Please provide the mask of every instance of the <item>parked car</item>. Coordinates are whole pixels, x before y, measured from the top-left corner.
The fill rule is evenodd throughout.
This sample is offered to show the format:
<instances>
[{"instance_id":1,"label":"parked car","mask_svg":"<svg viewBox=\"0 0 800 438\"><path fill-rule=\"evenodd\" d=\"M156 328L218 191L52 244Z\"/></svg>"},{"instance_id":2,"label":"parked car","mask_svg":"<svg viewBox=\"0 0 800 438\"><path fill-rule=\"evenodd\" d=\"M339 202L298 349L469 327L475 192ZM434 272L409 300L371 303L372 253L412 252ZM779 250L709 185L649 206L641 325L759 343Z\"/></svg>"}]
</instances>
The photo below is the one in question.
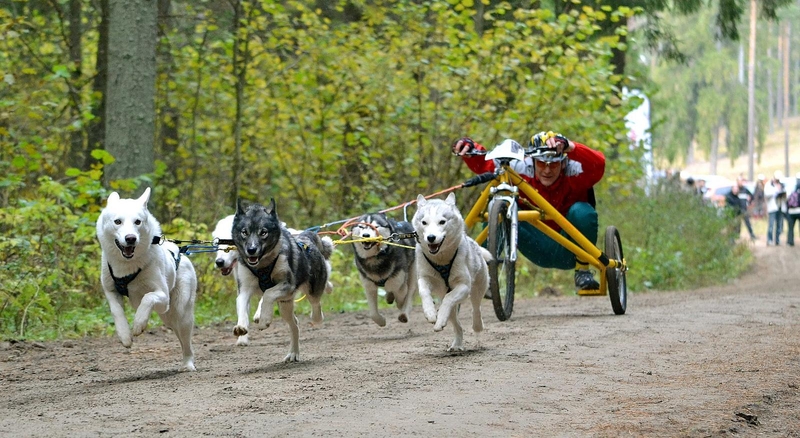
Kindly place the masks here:
<instances>
[{"instance_id":1,"label":"parked car","mask_svg":"<svg viewBox=\"0 0 800 438\"><path fill-rule=\"evenodd\" d=\"M707 201L711 205L721 208L726 207L726 196L730 193L732 186L737 182L729 180L718 180L709 187L707 184L708 189L703 196L703 199ZM746 181L743 186L753 195L755 188L755 183L753 182Z\"/></svg>"}]
</instances>

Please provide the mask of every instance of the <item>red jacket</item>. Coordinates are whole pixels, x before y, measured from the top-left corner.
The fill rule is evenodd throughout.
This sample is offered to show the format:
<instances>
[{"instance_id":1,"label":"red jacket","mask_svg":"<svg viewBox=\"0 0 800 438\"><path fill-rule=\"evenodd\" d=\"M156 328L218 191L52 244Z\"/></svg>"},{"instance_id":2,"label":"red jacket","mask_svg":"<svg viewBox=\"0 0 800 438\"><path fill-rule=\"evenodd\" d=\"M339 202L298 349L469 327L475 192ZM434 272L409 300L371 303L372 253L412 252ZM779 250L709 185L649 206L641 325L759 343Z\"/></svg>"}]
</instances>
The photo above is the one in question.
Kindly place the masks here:
<instances>
[{"instance_id":1,"label":"red jacket","mask_svg":"<svg viewBox=\"0 0 800 438\"><path fill-rule=\"evenodd\" d=\"M605 158L603 154L575 141L575 149L567 155L569 159L567 167L559 178L549 187L543 186L533 175L534 166L532 158L526 157L524 163L516 160L511 163L512 167L558 211L565 216L571 206L577 202L588 202L588 191L603 177L605 166ZM463 156L464 161L471 170L478 174L495 171L495 161L486 161L483 156ZM548 225L557 231L561 230L553 221L545 221ZM475 143L476 149L485 150L482 145ZM520 207L524 208L526 204L520 203Z\"/></svg>"}]
</instances>

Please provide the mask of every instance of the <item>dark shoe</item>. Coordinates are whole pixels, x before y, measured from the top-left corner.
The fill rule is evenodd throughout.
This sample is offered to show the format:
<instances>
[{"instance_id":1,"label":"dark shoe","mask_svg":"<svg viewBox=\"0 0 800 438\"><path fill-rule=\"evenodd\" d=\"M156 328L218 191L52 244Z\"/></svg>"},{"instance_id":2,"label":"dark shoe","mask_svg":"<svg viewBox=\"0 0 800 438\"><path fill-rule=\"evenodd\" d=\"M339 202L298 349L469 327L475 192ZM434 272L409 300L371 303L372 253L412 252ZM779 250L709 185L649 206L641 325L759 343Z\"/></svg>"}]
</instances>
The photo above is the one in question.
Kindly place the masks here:
<instances>
[{"instance_id":1,"label":"dark shoe","mask_svg":"<svg viewBox=\"0 0 800 438\"><path fill-rule=\"evenodd\" d=\"M578 289L583 290L596 290L600 288L599 284L593 277L593 273L589 270L576 270L574 275L575 285Z\"/></svg>"}]
</instances>

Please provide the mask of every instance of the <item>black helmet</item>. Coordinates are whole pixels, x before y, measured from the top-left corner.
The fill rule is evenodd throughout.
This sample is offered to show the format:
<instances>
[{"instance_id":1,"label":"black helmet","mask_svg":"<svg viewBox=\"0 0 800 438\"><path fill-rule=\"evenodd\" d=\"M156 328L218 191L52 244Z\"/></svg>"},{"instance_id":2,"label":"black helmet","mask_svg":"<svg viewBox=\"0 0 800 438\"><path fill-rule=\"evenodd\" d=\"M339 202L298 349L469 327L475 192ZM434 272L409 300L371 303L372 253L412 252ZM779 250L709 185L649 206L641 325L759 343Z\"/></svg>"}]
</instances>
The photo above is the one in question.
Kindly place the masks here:
<instances>
[{"instance_id":1,"label":"black helmet","mask_svg":"<svg viewBox=\"0 0 800 438\"><path fill-rule=\"evenodd\" d=\"M531 157L536 160L550 163L563 161L568 157L563 151L559 154L557 150L546 145L546 140L558 136L551 131L546 132L542 131L532 136L529 141L528 146L525 151L526 155Z\"/></svg>"}]
</instances>

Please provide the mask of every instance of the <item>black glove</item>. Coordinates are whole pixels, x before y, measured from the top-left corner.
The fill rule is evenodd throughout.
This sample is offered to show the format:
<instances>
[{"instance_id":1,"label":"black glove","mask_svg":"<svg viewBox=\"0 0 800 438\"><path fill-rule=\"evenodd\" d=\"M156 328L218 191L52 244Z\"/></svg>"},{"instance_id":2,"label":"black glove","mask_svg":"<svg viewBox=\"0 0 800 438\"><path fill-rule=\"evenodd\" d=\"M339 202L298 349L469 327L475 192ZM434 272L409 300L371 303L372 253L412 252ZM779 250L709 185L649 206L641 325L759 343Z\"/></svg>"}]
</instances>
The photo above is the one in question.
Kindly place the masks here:
<instances>
[{"instance_id":1,"label":"black glove","mask_svg":"<svg viewBox=\"0 0 800 438\"><path fill-rule=\"evenodd\" d=\"M463 155L467 153L472 152L475 148L475 143L471 138L467 137L462 137L454 142L451 148L452 152L456 155Z\"/></svg>"}]
</instances>

